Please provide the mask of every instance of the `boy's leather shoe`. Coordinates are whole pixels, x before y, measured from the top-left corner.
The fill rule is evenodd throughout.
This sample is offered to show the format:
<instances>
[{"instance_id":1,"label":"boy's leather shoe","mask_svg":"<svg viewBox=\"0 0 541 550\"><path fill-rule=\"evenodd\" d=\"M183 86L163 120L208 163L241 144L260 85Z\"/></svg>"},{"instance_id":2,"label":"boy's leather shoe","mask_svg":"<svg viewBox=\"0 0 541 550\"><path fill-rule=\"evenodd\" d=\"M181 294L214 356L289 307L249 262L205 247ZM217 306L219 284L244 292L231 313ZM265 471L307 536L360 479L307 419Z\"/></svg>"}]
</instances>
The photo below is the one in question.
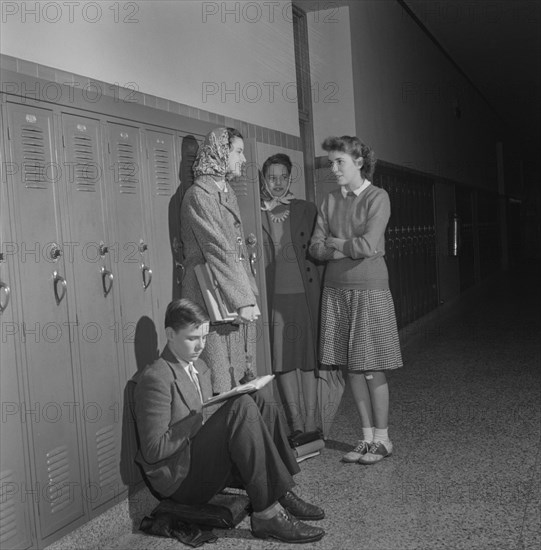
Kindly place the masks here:
<instances>
[{"instance_id":1,"label":"boy's leather shoe","mask_svg":"<svg viewBox=\"0 0 541 550\"><path fill-rule=\"evenodd\" d=\"M299 520L308 521L314 521L323 519L325 516L324 510L315 505L306 502L291 491L288 491L284 496L279 499L279 503L292 515Z\"/></svg>"},{"instance_id":2,"label":"boy's leather shoe","mask_svg":"<svg viewBox=\"0 0 541 550\"><path fill-rule=\"evenodd\" d=\"M306 543L318 541L324 536L325 532L323 529L306 524L293 517L285 510L281 510L276 515L269 519L262 519L252 516L251 519L251 529L253 536L262 539L273 538L282 542L293 543Z\"/></svg>"}]
</instances>

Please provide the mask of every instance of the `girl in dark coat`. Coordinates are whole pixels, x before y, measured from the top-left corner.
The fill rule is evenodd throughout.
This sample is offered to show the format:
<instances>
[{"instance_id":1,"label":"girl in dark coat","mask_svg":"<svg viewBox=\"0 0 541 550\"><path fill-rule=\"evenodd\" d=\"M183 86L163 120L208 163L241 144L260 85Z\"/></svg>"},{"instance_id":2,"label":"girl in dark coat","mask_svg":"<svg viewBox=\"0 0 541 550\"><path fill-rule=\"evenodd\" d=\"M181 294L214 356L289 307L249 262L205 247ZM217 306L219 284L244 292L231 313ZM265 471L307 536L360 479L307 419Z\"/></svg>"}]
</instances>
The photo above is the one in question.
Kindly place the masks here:
<instances>
[{"instance_id":1,"label":"girl in dark coat","mask_svg":"<svg viewBox=\"0 0 541 550\"><path fill-rule=\"evenodd\" d=\"M267 159L262 168L261 187L263 242L265 257L267 290L273 370L276 376L292 431L312 431L316 429L317 380L317 338L320 291L320 279L318 269L308 254L308 246L317 215L317 209L312 203L294 198L290 190L292 162L286 154L276 154ZM304 407L301 406L301 389Z\"/></svg>"}]
</instances>

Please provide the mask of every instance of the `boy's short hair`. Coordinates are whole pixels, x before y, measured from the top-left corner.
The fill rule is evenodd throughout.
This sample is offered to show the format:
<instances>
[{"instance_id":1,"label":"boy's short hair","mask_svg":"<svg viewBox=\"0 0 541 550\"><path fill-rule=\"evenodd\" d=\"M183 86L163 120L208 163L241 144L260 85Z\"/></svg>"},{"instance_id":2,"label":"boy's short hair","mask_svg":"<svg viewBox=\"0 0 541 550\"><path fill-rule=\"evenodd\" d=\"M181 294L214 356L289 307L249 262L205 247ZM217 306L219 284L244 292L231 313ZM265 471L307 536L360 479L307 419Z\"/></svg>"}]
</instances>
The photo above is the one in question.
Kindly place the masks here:
<instances>
[{"instance_id":1,"label":"boy's short hair","mask_svg":"<svg viewBox=\"0 0 541 550\"><path fill-rule=\"evenodd\" d=\"M168 304L165 315L165 328L171 327L176 332L191 325L199 326L205 323L209 322L209 317L204 309L198 305L187 299L177 299Z\"/></svg>"}]
</instances>

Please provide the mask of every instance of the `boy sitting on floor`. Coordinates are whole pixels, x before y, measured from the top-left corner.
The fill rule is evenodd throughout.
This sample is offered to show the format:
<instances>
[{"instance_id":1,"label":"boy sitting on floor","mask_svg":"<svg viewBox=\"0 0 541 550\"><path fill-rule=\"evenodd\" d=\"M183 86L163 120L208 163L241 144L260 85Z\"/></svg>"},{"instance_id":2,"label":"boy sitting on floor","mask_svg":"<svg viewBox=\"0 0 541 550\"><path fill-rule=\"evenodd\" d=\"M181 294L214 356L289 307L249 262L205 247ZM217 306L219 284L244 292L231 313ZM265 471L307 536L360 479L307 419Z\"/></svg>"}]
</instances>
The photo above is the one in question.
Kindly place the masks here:
<instances>
[{"instance_id":1,"label":"boy sitting on floor","mask_svg":"<svg viewBox=\"0 0 541 550\"><path fill-rule=\"evenodd\" d=\"M254 536L260 538L271 537L284 542L304 543L317 541L323 537L324 530L299 520L318 520L324 517L324 510L302 500L290 490L295 485L292 476L300 471L287 439L286 429L276 408L271 405L267 388L230 398L204 422L201 405L211 396L210 370L199 357L204 347L209 327L207 314L200 307L186 299L172 301L167 308L165 318L167 344L160 358L137 375L134 393L134 407L139 444L136 460L156 495L184 504L204 504L226 487L240 483L247 493L252 505L251 529Z\"/></svg>"}]
</instances>

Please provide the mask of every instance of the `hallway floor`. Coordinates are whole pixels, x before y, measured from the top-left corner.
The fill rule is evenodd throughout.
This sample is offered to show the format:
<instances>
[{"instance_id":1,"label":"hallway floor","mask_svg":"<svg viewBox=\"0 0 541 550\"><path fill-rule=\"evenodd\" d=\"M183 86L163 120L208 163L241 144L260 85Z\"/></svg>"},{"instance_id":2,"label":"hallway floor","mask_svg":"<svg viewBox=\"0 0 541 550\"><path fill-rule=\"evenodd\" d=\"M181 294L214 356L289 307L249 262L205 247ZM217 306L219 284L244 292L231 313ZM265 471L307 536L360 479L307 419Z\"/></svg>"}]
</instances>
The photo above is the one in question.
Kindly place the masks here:
<instances>
[{"instance_id":1,"label":"hallway floor","mask_svg":"<svg viewBox=\"0 0 541 550\"><path fill-rule=\"evenodd\" d=\"M328 531L320 542L301 546L320 549L421 550L515 550L541 548L541 466L540 462L541 388L540 270L529 275L514 279L507 275L498 276L482 291L468 291L459 302L408 333L403 350L405 367L389 375L391 398L390 434L396 452L373 467L340 463L340 458L359 437L357 414L347 388L323 455L303 462L297 479L299 495L326 508L327 519L317 523ZM161 550L185 547L180 542L141 535L136 529L142 516L149 513L155 503L123 503L48 548L52 550L101 548ZM296 547L252 538L247 518L233 531L216 531L220 540L207 548L247 550Z\"/></svg>"}]
</instances>

